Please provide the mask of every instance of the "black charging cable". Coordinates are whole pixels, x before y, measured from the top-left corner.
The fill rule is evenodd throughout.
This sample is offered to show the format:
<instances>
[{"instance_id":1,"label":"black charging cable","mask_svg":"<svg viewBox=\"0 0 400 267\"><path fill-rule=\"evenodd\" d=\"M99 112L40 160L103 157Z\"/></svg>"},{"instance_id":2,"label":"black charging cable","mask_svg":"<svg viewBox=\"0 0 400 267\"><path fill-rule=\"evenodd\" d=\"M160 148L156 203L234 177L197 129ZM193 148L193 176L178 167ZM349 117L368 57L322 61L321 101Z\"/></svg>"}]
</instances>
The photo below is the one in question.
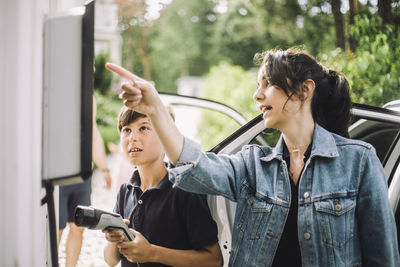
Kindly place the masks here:
<instances>
[{"instance_id":1,"label":"black charging cable","mask_svg":"<svg viewBox=\"0 0 400 267\"><path fill-rule=\"evenodd\" d=\"M58 267L58 248L57 235L56 226L55 209L53 191L54 193L54 187L52 183L50 182L44 182L44 186L46 190L46 195L42 198L41 203L41 205L47 204L48 215L49 222L50 242L51 264L52 267Z\"/></svg>"}]
</instances>

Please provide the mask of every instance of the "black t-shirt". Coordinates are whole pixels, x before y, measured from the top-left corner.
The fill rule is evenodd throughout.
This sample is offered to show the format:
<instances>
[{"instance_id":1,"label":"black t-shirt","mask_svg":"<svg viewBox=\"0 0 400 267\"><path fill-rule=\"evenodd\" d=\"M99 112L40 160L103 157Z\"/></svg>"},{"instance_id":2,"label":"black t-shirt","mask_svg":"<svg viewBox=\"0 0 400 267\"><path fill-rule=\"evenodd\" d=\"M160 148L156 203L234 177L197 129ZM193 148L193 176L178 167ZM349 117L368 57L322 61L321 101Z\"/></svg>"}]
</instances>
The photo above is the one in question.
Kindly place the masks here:
<instances>
[{"instance_id":1,"label":"black t-shirt","mask_svg":"<svg viewBox=\"0 0 400 267\"><path fill-rule=\"evenodd\" d=\"M298 236L297 218L298 216L298 187L300 180L295 184L291 177L289 177L291 189L291 201L288 215L281 238L276 252L274 258L272 266L275 267L286 266L297 267L297 266L301 267L301 254ZM287 164L288 171L290 167L290 155L285 143L283 153L283 158ZM311 143L304 155L304 164L310 156L311 150ZM303 173L304 167L303 168L300 175Z\"/></svg>"},{"instance_id":2,"label":"black t-shirt","mask_svg":"<svg viewBox=\"0 0 400 267\"><path fill-rule=\"evenodd\" d=\"M156 188L148 189L143 193L140 187L140 179L138 171L135 171L129 181L121 185L116 204L114 208L114 212L119 213L124 218L130 220L130 227L141 233L151 244L169 248L186 250L191 249L198 249L218 242L218 233L216 224L212 217L207 203L206 196L192 193L184 191L176 187L172 187L172 183L168 180L168 173L159 183ZM121 255L121 267L133 266L137 267L136 263L129 262L126 258ZM152 267L159 266L167 266L159 263L141 263L140 266Z\"/></svg>"}]
</instances>

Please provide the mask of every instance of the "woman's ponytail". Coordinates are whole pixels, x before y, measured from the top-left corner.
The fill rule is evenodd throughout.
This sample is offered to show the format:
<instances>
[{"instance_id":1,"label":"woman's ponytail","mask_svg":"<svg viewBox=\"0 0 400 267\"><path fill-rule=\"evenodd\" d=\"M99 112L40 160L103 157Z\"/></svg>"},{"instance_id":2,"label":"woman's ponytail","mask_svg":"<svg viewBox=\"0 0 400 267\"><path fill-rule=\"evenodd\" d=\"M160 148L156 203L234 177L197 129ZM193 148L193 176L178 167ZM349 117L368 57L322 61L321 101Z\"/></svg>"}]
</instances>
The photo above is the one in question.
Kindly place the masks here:
<instances>
[{"instance_id":1,"label":"woman's ponytail","mask_svg":"<svg viewBox=\"0 0 400 267\"><path fill-rule=\"evenodd\" d=\"M349 84L344 76L333 70L325 71L325 78L315 81L316 85L311 105L312 113L314 120L323 127L329 131L345 137L349 137L348 130L348 126L350 119L351 100L349 90Z\"/></svg>"}]
</instances>

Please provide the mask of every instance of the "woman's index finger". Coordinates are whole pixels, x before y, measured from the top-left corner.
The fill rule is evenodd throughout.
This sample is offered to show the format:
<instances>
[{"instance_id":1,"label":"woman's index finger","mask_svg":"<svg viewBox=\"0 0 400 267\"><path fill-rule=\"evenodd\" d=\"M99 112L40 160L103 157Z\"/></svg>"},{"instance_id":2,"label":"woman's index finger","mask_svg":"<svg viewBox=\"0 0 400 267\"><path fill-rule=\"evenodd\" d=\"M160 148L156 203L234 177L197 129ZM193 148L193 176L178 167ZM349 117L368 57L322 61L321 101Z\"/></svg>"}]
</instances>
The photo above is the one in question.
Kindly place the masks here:
<instances>
[{"instance_id":1,"label":"woman's index finger","mask_svg":"<svg viewBox=\"0 0 400 267\"><path fill-rule=\"evenodd\" d=\"M133 81L133 82L138 81L144 81L144 80L136 75L135 75L124 68L118 65L111 63L106 63L105 68L115 73L125 79Z\"/></svg>"},{"instance_id":2,"label":"woman's index finger","mask_svg":"<svg viewBox=\"0 0 400 267\"><path fill-rule=\"evenodd\" d=\"M129 79L129 80L134 79L134 78L129 71L128 71L124 68L115 64L111 63L106 63L105 67L109 70L122 77L122 78Z\"/></svg>"}]
</instances>

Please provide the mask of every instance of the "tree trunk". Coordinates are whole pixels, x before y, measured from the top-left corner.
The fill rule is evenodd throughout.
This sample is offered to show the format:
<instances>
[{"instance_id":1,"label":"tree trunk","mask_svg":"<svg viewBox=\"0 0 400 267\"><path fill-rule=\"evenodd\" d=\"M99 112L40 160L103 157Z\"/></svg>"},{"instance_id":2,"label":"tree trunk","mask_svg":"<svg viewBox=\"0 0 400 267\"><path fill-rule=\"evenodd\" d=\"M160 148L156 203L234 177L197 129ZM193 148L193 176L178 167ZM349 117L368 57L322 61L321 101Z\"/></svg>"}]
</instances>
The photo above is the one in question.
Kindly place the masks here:
<instances>
[{"instance_id":1,"label":"tree trunk","mask_svg":"<svg viewBox=\"0 0 400 267\"><path fill-rule=\"evenodd\" d=\"M148 27L142 27L141 30L141 39L142 41L140 46L137 50L137 53L141 59L143 68L143 73L144 77L143 78L150 81L151 79L150 59L149 57L148 38Z\"/></svg>"},{"instance_id":2,"label":"tree trunk","mask_svg":"<svg viewBox=\"0 0 400 267\"><path fill-rule=\"evenodd\" d=\"M340 10L341 5L341 1L334 0L330 0L332 11L334 18L334 23L336 34L336 46L342 48L340 49L345 50L345 38L344 29L343 16Z\"/></svg>"},{"instance_id":3,"label":"tree trunk","mask_svg":"<svg viewBox=\"0 0 400 267\"><path fill-rule=\"evenodd\" d=\"M350 26L354 24L354 18L356 14L358 11L358 0L349 0L349 26ZM356 50L357 44L355 39L351 36L349 38L349 42L350 50L354 52Z\"/></svg>"},{"instance_id":4,"label":"tree trunk","mask_svg":"<svg viewBox=\"0 0 400 267\"><path fill-rule=\"evenodd\" d=\"M378 0L378 12L382 19L384 24L393 24L393 18L392 11L391 0Z\"/></svg>"}]
</instances>

